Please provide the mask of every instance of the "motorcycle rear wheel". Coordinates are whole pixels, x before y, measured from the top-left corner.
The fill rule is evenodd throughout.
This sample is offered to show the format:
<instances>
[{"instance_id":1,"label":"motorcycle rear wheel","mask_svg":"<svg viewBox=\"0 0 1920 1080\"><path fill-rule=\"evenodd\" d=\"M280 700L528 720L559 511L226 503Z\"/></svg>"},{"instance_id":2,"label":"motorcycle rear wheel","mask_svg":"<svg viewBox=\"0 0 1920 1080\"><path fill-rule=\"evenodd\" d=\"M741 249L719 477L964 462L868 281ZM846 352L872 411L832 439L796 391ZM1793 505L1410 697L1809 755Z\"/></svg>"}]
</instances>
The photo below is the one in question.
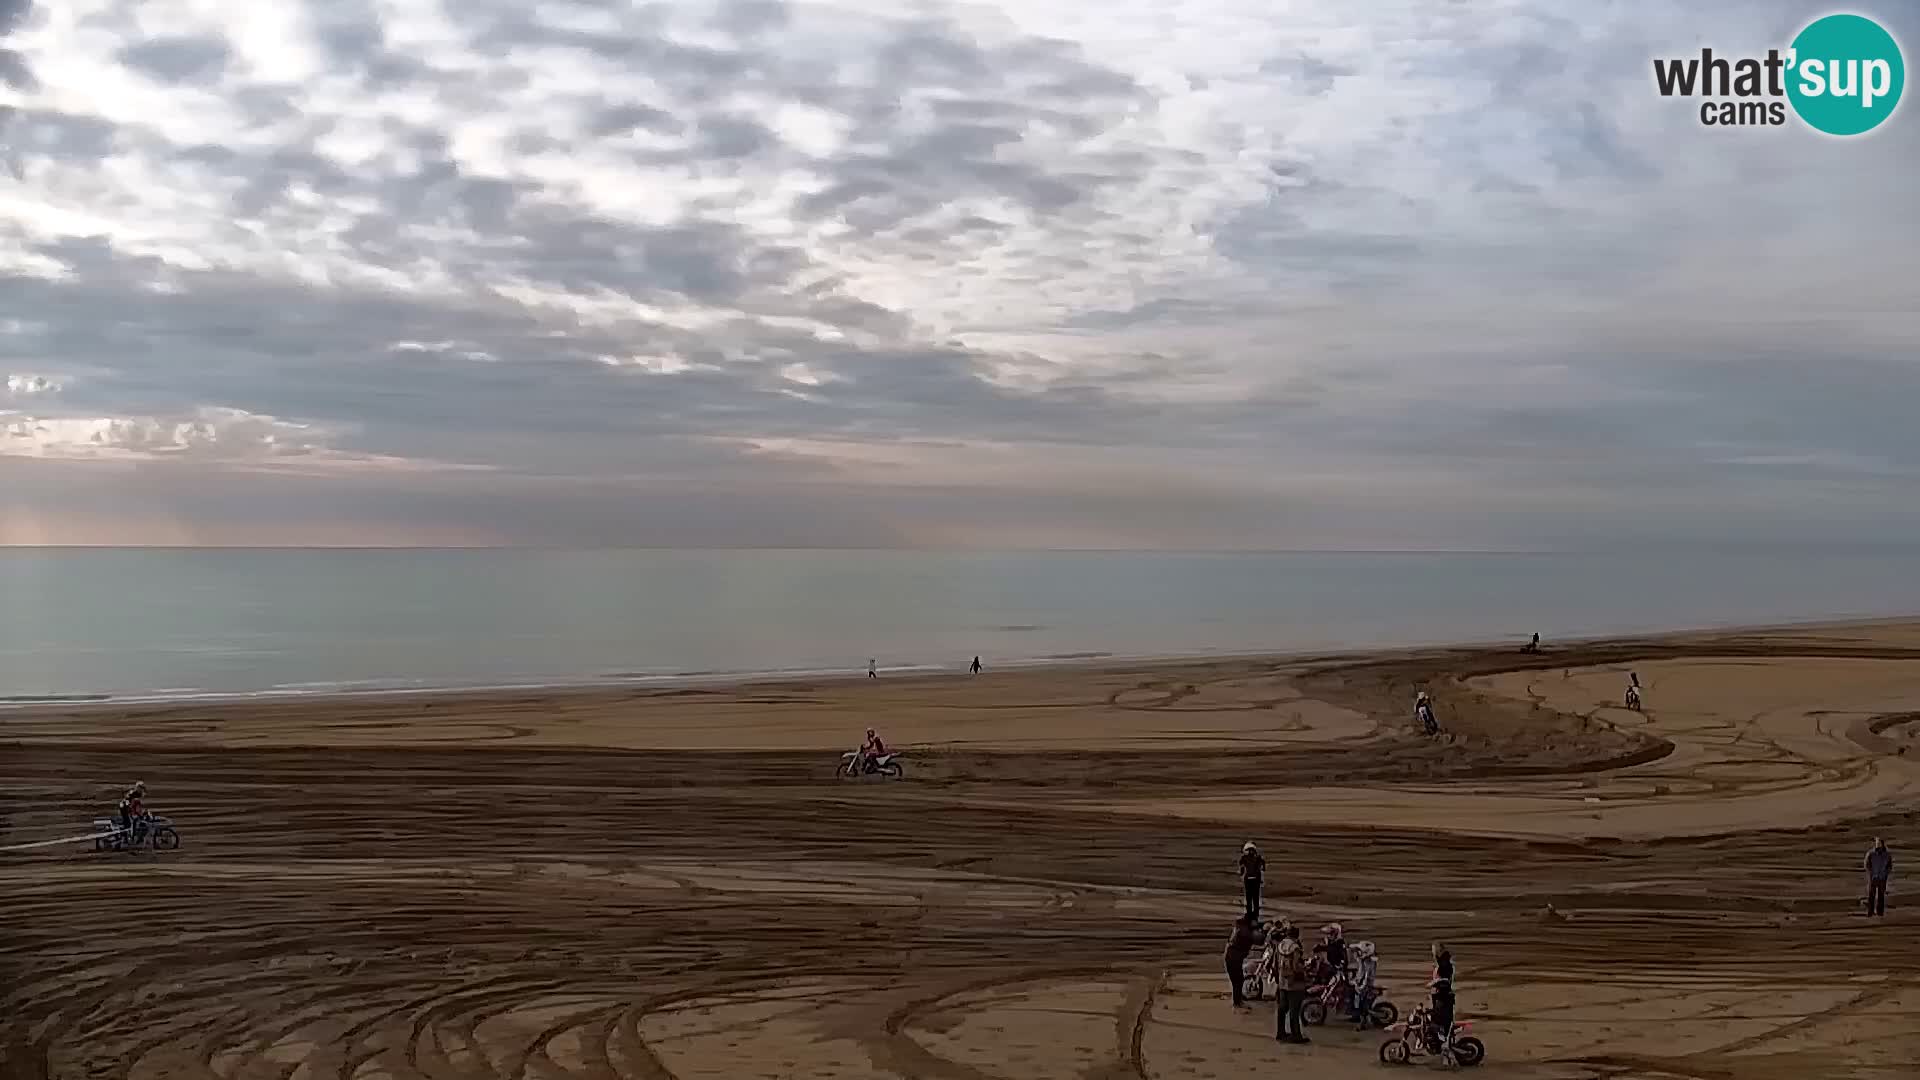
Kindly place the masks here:
<instances>
[{"instance_id":1,"label":"motorcycle rear wheel","mask_svg":"<svg viewBox=\"0 0 1920 1080\"><path fill-rule=\"evenodd\" d=\"M1388 1027L1398 1020L1399 1014L1397 1007L1388 1001L1377 1001L1370 1008L1369 1015L1373 1023L1382 1028Z\"/></svg>"},{"instance_id":2,"label":"motorcycle rear wheel","mask_svg":"<svg viewBox=\"0 0 1920 1080\"><path fill-rule=\"evenodd\" d=\"M1475 1037L1467 1036L1456 1040L1453 1046L1454 1057L1458 1064L1464 1067L1478 1066L1484 1059L1486 1050L1483 1042Z\"/></svg>"}]
</instances>

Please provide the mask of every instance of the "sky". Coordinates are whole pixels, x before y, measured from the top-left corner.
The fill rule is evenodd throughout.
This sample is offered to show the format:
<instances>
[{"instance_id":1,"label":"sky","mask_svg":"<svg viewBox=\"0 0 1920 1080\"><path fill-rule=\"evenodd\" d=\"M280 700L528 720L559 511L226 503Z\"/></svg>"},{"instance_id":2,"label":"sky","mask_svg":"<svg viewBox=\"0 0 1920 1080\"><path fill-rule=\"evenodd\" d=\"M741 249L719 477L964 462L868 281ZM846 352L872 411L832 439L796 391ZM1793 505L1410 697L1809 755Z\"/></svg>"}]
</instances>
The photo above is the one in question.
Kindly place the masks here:
<instances>
[{"instance_id":1,"label":"sky","mask_svg":"<svg viewBox=\"0 0 1920 1080\"><path fill-rule=\"evenodd\" d=\"M0 544L711 546L1210 549L1537 549L1652 543L1910 541L1920 534L1920 107L1909 101L1873 134L1837 140L1800 127L1705 128L1694 105L1653 91L1652 58L1781 48L1826 6L1763 0L1155 0L1004 0L986 3L531 0L0 0ZM1881 19L1915 56L1920 8L1893 2L1851 9Z\"/></svg>"}]
</instances>

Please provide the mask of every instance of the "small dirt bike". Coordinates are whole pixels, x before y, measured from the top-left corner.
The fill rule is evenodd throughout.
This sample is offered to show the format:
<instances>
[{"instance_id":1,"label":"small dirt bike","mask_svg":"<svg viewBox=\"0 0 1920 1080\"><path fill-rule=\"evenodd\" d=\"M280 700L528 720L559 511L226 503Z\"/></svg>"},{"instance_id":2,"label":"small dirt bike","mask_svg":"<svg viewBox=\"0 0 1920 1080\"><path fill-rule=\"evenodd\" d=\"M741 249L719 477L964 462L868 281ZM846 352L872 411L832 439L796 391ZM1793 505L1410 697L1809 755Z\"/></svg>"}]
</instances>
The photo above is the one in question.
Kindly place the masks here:
<instances>
[{"instance_id":1,"label":"small dirt bike","mask_svg":"<svg viewBox=\"0 0 1920 1080\"><path fill-rule=\"evenodd\" d=\"M1472 1025L1470 1021L1456 1021L1444 1041L1436 1047L1430 1028L1428 1009L1422 1006L1416 1008L1406 1021L1388 1025L1388 1038L1380 1045L1379 1058L1382 1063L1396 1065L1409 1063L1413 1058L1438 1054L1447 1063L1467 1067L1477 1066L1484 1060L1486 1052L1484 1042L1469 1033Z\"/></svg>"},{"instance_id":2,"label":"small dirt bike","mask_svg":"<svg viewBox=\"0 0 1920 1080\"><path fill-rule=\"evenodd\" d=\"M1278 958L1270 949L1260 948L1249 955L1244 964L1243 996L1249 1000L1261 1000L1269 987L1276 987L1278 982Z\"/></svg>"},{"instance_id":3,"label":"small dirt bike","mask_svg":"<svg viewBox=\"0 0 1920 1080\"><path fill-rule=\"evenodd\" d=\"M856 778L862 775L880 775L896 779L904 776L904 770L898 754L892 753L865 758L862 766L863 753L858 750L843 754L835 775L842 778Z\"/></svg>"},{"instance_id":4,"label":"small dirt bike","mask_svg":"<svg viewBox=\"0 0 1920 1080\"><path fill-rule=\"evenodd\" d=\"M156 850L175 850L181 845L181 839L177 829L169 818L149 814L141 816L130 829L115 819L97 819L92 823L95 829L94 846L95 851L125 851L150 846Z\"/></svg>"},{"instance_id":5,"label":"small dirt bike","mask_svg":"<svg viewBox=\"0 0 1920 1080\"><path fill-rule=\"evenodd\" d=\"M1349 980L1343 976L1324 984L1310 987L1307 999L1302 1007L1301 1018L1307 1025L1322 1025L1333 1015L1347 1016L1352 1013L1352 992ZM1373 1000L1367 1011L1367 1018L1378 1027L1387 1028L1399 1019L1399 1011L1395 1005L1385 999L1385 988L1376 987Z\"/></svg>"}]
</instances>

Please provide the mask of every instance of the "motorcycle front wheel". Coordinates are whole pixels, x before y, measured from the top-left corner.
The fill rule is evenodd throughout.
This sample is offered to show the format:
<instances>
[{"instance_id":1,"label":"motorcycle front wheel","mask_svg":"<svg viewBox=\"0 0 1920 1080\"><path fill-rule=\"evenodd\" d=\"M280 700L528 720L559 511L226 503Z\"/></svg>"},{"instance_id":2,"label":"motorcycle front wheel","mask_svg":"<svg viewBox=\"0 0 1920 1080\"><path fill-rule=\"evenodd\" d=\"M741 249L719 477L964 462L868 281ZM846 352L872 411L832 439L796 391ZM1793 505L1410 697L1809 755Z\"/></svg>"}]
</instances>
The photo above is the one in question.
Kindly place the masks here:
<instances>
[{"instance_id":1,"label":"motorcycle front wheel","mask_svg":"<svg viewBox=\"0 0 1920 1080\"><path fill-rule=\"evenodd\" d=\"M1380 1061L1385 1064L1396 1065L1407 1063L1410 1058L1410 1050L1406 1042L1402 1039L1391 1039L1382 1043L1379 1052Z\"/></svg>"},{"instance_id":2,"label":"motorcycle front wheel","mask_svg":"<svg viewBox=\"0 0 1920 1080\"><path fill-rule=\"evenodd\" d=\"M1320 1025L1324 1023L1327 1017L1327 1009L1324 1003L1316 999L1310 999L1303 1004L1301 1014L1302 1021L1309 1025Z\"/></svg>"},{"instance_id":3,"label":"motorcycle front wheel","mask_svg":"<svg viewBox=\"0 0 1920 1080\"><path fill-rule=\"evenodd\" d=\"M1468 1036L1455 1041L1453 1048L1454 1059L1462 1066L1471 1067L1480 1064L1484 1059L1486 1050L1482 1041L1475 1037Z\"/></svg>"},{"instance_id":4,"label":"motorcycle front wheel","mask_svg":"<svg viewBox=\"0 0 1920 1080\"><path fill-rule=\"evenodd\" d=\"M175 850L180 846L181 840L178 832L169 827L163 827L156 830L152 837L153 847L158 850Z\"/></svg>"},{"instance_id":5,"label":"motorcycle front wheel","mask_svg":"<svg viewBox=\"0 0 1920 1080\"><path fill-rule=\"evenodd\" d=\"M880 770L881 774L891 778L898 779L904 777L904 771L903 766L896 762L883 767Z\"/></svg>"}]
</instances>

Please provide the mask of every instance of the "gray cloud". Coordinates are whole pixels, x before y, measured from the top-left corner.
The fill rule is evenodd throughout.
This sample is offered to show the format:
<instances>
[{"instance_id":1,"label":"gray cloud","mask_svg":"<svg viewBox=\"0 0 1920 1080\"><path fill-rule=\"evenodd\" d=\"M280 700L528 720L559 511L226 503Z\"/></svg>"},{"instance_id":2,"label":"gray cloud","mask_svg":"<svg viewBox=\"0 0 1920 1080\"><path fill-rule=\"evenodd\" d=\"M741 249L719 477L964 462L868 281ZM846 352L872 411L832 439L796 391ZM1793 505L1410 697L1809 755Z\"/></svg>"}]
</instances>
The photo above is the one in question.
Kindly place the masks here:
<instances>
[{"instance_id":1,"label":"gray cloud","mask_svg":"<svg viewBox=\"0 0 1920 1080\"><path fill-rule=\"evenodd\" d=\"M188 83L206 80L221 73L230 59L231 51L223 38L215 36L173 36L144 41L123 47L117 55L123 64L163 82L174 83Z\"/></svg>"},{"instance_id":2,"label":"gray cloud","mask_svg":"<svg viewBox=\"0 0 1920 1080\"><path fill-rule=\"evenodd\" d=\"M32 11L32 0L0 0L0 86L9 86L19 90L29 91L35 88L36 82L26 57L18 51L7 46L12 34L25 23ZM0 106L0 125L4 125L8 118L8 110Z\"/></svg>"}]
</instances>

